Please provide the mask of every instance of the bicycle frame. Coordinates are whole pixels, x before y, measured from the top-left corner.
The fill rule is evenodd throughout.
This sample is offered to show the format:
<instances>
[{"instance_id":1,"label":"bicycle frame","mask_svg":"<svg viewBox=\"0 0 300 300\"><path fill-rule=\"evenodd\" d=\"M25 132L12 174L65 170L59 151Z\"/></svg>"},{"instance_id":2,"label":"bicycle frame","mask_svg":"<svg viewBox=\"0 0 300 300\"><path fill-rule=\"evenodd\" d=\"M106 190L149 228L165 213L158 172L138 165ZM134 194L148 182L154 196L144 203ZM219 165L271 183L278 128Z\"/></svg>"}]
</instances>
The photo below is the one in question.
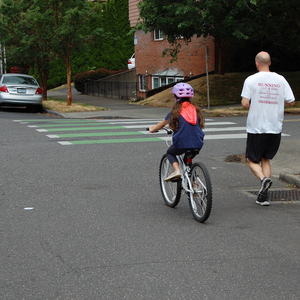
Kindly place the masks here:
<instances>
[{"instance_id":1,"label":"bicycle frame","mask_svg":"<svg viewBox=\"0 0 300 300\"><path fill-rule=\"evenodd\" d=\"M191 198L194 192L194 191L191 180L190 181L192 162L192 158L187 156L187 163L186 165L183 158L185 154L181 154L183 155L176 155L179 165L182 176L181 179L181 183L182 187L187 194L190 193ZM205 186L199 177L198 180L202 187L205 192L202 196L202 197L206 197L207 195L207 190ZM168 134L172 134L173 132L172 130L165 127L164 128ZM166 139L166 143L169 148L171 144L170 145Z\"/></svg>"},{"instance_id":2,"label":"bicycle frame","mask_svg":"<svg viewBox=\"0 0 300 300\"><path fill-rule=\"evenodd\" d=\"M190 166L184 164L183 158L180 154L180 156L176 156L178 160L180 169L181 171L182 176L181 178L182 182L182 186L185 191L189 193L193 193L192 184L191 185L190 174Z\"/></svg>"}]
</instances>

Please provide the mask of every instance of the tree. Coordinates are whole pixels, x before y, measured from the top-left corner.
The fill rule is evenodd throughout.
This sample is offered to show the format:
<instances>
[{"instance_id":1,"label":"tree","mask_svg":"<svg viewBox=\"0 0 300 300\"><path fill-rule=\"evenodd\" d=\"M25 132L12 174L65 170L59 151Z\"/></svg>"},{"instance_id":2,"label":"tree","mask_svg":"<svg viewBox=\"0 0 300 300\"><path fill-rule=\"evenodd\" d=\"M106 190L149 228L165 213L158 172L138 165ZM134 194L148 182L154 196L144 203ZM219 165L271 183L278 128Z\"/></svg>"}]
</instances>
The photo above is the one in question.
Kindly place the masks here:
<instances>
[{"instance_id":1,"label":"tree","mask_svg":"<svg viewBox=\"0 0 300 300\"><path fill-rule=\"evenodd\" d=\"M206 36L210 35L214 37L217 51L219 64L218 69L218 74L224 74L223 65L223 50L228 40L234 39L241 39L250 41L259 40L271 42L275 45L282 43L292 45L292 41L298 34L297 41L299 40L299 22L297 22L299 14L299 6L296 0L292 0L288 2L281 0L272 1L264 0L185 0L174 2L167 0L143 0L139 5L141 20L137 27L147 32L156 29L163 30L167 37L171 45L170 52L175 58L180 47L179 37L183 37L187 43L193 35L202 36Z\"/></svg>"},{"instance_id":2,"label":"tree","mask_svg":"<svg viewBox=\"0 0 300 300\"><path fill-rule=\"evenodd\" d=\"M67 74L68 92L67 105L71 105L72 101L71 82L71 57L74 52L83 49L92 39L96 35L101 35L101 28L97 27L91 30L91 22L93 19L94 9L101 5L84 0L3 0L0 9L2 16L0 26L1 39L5 44L10 53L10 57L14 56L14 61L18 61L18 65L26 63L30 66L35 60L43 90L43 97L45 100L47 89L47 83L49 72L49 64L52 59L57 56L61 57L66 64Z\"/></svg>"},{"instance_id":3,"label":"tree","mask_svg":"<svg viewBox=\"0 0 300 300\"><path fill-rule=\"evenodd\" d=\"M53 14L53 25L54 37L52 41L52 51L62 58L66 65L67 73L67 84L68 88L67 105L71 105L72 101L72 92L71 88L72 74L71 61L72 53L82 49L87 46L87 44L91 42L93 36L101 34L102 30L98 27L91 32L91 22L94 10L92 4L84 0L37 0L39 3L43 2L44 7Z\"/></svg>"},{"instance_id":4,"label":"tree","mask_svg":"<svg viewBox=\"0 0 300 300\"><path fill-rule=\"evenodd\" d=\"M2 43L3 41L6 48L7 61L10 61L11 66L16 65L20 67L22 73L28 73L30 68L34 64L36 64L38 71L40 82L43 92L43 99L47 99L47 82L49 74L49 63L52 57L50 43L53 35L48 26L48 21L49 15L47 11L41 14L39 8L34 6L34 2L25 0L17 1L7 0L3 0L0 8L0 12L2 16L0 24L0 32Z\"/></svg>"}]
</instances>

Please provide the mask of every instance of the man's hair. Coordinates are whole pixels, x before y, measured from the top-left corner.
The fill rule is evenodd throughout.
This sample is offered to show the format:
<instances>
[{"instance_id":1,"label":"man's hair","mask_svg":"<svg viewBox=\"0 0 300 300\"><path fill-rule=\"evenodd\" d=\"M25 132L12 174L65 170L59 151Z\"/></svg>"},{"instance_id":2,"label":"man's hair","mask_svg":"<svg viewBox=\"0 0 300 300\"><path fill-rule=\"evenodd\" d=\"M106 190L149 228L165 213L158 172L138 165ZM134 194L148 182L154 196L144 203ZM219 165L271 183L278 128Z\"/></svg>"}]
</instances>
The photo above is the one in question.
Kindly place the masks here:
<instances>
[{"instance_id":1,"label":"man's hair","mask_svg":"<svg viewBox=\"0 0 300 300\"><path fill-rule=\"evenodd\" d=\"M260 64L267 64L271 61L270 56L267 52L261 52L257 54L255 60L257 62Z\"/></svg>"}]
</instances>

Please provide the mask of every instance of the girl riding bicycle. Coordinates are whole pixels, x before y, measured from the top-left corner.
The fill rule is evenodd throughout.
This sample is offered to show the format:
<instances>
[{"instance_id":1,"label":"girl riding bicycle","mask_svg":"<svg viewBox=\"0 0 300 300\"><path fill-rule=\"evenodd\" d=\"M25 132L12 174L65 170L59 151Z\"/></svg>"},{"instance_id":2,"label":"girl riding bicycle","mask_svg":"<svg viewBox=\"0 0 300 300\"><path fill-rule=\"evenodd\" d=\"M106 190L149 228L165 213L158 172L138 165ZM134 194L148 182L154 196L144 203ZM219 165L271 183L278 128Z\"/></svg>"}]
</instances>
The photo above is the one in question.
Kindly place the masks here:
<instances>
[{"instance_id":1,"label":"girl riding bicycle","mask_svg":"<svg viewBox=\"0 0 300 300\"><path fill-rule=\"evenodd\" d=\"M164 127L168 124L173 131L173 144L167 149L167 156L175 171L163 180L167 181L171 181L171 180L182 176L176 155L180 155L191 149L201 149L203 145L204 132L202 130L204 127L204 120L200 108L195 106L190 100L194 95L194 90L188 83L177 83L172 90L172 94L174 94L175 103L170 113L160 122L156 125L149 126L149 131L152 133L156 132Z\"/></svg>"}]
</instances>

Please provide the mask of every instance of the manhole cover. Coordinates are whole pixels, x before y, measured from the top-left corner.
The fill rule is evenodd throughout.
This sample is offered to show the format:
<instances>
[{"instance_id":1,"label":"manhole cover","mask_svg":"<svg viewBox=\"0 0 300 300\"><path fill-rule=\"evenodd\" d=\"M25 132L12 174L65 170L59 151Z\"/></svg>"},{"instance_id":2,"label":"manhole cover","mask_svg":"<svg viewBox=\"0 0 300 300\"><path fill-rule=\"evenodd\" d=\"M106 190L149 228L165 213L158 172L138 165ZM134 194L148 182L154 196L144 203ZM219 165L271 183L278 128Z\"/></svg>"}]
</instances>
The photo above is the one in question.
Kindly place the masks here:
<instances>
[{"instance_id":1,"label":"manhole cover","mask_svg":"<svg viewBox=\"0 0 300 300\"><path fill-rule=\"evenodd\" d=\"M286 201L286 202L293 201L300 201L300 191L298 190L269 190L269 194L268 192L269 197L269 201L271 202ZM251 193L257 196L258 195L258 191L248 191Z\"/></svg>"}]
</instances>

